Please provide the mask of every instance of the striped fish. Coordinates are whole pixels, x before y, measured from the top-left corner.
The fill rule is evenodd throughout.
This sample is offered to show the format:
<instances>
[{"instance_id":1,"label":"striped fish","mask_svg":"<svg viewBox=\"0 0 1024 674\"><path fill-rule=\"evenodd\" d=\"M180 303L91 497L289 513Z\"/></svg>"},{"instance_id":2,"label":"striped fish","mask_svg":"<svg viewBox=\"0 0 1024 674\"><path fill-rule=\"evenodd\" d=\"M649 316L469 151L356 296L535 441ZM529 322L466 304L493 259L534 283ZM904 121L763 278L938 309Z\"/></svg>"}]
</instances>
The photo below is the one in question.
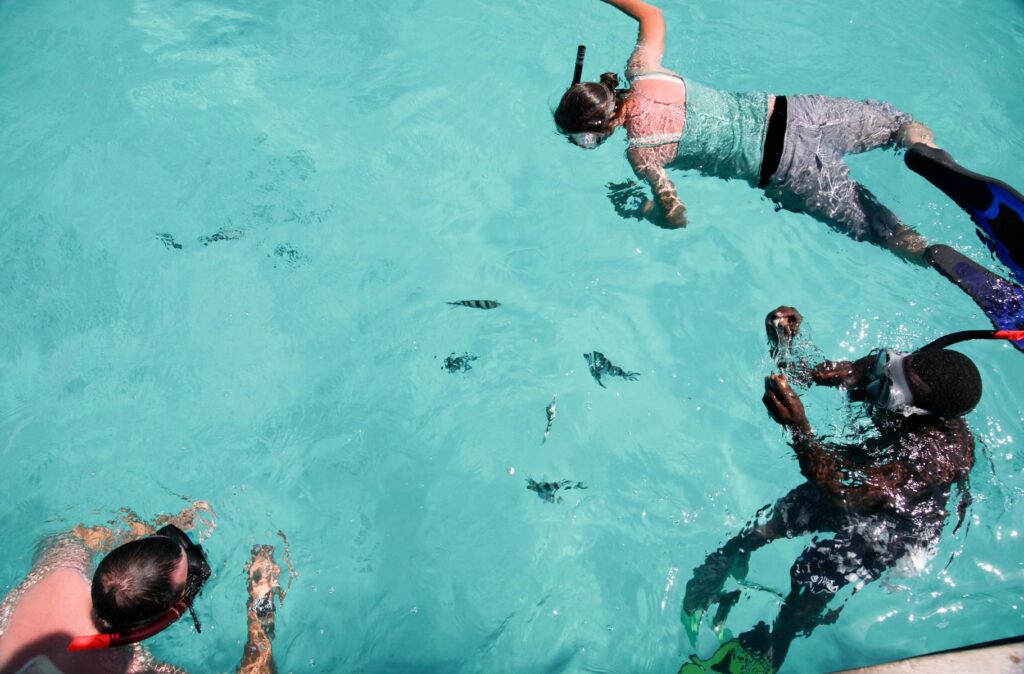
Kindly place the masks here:
<instances>
[{"instance_id":1,"label":"striped fish","mask_svg":"<svg viewBox=\"0 0 1024 674\"><path fill-rule=\"evenodd\" d=\"M602 381L602 375L608 375L622 378L628 381L636 381L640 373L634 372L628 372L615 365L601 352L593 351L584 355L589 367L590 373L602 388L607 388Z\"/></svg>"},{"instance_id":2,"label":"striped fish","mask_svg":"<svg viewBox=\"0 0 1024 674\"><path fill-rule=\"evenodd\" d=\"M454 306L462 306L471 308L489 310L501 306L499 302L492 300L460 300L462 301L447 302L447 304Z\"/></svg>"},{"instance_id":3,"label":"striped fish","mask_svg":"<svg viewBox=\"0 0 1024 674\"><path fill-rule=\"evenodd\" d=\"M558 490L563 490L567 491L572 489L583 490L588 488L583 482L572 482L568 480L563 480L556 482L537 482L531 478L527 478L527 488L532 491L536 492L541 499L550 503L563 503L562 497L557 495Z\"/></svg>"}]
</instances>

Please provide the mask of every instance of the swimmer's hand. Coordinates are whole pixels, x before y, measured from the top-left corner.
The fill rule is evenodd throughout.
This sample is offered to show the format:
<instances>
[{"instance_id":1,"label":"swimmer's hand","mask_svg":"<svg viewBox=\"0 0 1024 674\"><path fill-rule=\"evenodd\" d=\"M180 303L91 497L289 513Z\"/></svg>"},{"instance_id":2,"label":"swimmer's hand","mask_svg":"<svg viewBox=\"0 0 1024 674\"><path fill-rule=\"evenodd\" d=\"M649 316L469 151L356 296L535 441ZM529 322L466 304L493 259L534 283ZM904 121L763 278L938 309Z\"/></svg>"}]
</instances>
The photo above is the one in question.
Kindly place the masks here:
<instances>
[{"instance_id":1,"label":"swimmer's hand","mask_svg":"<svg viewBox=\"0 0 1024 674\"><path fill-rule=\"evenodd\" d=\"M214 531L216 524L215 520L216 514L209 502L199 499L173 517L164 515L157 518L155 523L157 527L172 524L183 531L189 531L196 528L200 524L205 526L206 530L201 538L207 538Z\"/></svg>"},{"instance_id":2,"label":"swimmer's hand","mask_svg":"<svg viewBox=\"0 0 1024 674\"><path fill-rule=\"evenodd\" d=\"M641 208L641 213L655 224L663 228L670 229L674 229L685 228L688 224L685 206L680 202L673 204L668 210L663 213L659 213L659 209L657 205L653 200L647 199Z\"/></svg>"},{"instance_id":3,"label":"swimmer's hand","mask_svg":"<svg viewBox=\"0 0 1024 674\"><path fill-rule=\"evenodd\" d=\"M796 432L809 434L811 430L802 401L790 386L787 377L781 373L765 378L765 393L762 400L770 416L778 423Z\"/></svg>"},{"instance_id":4,"label":"swimmer's hand","mask_svg":"<svg viewBox=\"0 0 1024 674\"><path fill-rule=\"evenodd\" d=\"M770 312L765 319L765 328L767 336L773 347L777 348L789 345L793 338L798 334L803 318L799 311L792 307L783 305Z\"/></svg>"},{"instance_id":5,"label":"swimmer's hand","mask_svg":"<svg viewBox=\"0 0 1024 674\"><path fill-rule=\"evenodd\" d=\"M104 552L110 549L116 541L115 534L108 527L100 526L87 527L83 524L79 524L72 530L72 534L80 539L86 547L95 552Z\"/></svg>"}]
</instances>

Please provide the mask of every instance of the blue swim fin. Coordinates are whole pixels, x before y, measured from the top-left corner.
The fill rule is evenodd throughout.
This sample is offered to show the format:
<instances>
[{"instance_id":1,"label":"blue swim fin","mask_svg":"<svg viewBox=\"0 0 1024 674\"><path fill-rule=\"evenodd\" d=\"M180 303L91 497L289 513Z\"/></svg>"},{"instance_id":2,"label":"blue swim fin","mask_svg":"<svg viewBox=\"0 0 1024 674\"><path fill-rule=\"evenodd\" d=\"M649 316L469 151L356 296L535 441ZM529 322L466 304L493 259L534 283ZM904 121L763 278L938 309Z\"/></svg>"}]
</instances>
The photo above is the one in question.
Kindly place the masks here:
<instances>
[{"instance_id":1,"label":"blue swim fin","mask_svg":"<svg viewBox=\"0 0 1024 674\"><path fill-rule=\"evenodd\" d=\"M972 172L957 164L947 152L921 144L914 144L906 153L905 162L910 169L921 175L949 196L952 200L969 214L979 229L979 237L1008 269L1019 283L1024 283L1024 196L1002 181Z\"/></svg>"},{"instance_id":2,"label":"blue swim fin","mask_svg":"<svg viewBox=\"0 0 1024 674\"><path fill-rule=\"evenodd\" d=\"M927 260L941 273L965 291L985 313L996 328L1003 330L1017 330L1024 329L1024 288L998 276L948 246L942 245L933 245L928 248L925 255ZM1024 352L1024 339L1009 342L1018 349Z\"/></svg>"}]
</instances>

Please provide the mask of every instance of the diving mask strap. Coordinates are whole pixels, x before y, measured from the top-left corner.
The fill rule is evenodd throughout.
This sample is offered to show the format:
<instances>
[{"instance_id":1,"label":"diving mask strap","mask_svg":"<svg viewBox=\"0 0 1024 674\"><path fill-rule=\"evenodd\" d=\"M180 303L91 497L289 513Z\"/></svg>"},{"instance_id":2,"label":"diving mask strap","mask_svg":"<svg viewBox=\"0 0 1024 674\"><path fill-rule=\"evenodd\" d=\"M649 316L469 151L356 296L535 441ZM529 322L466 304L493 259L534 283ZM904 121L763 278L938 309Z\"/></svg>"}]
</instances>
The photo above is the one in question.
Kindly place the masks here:
<instances>
[{"instance_id":1,"label":"diving mask strap","mask_svg":"<svg viewBox=\"0 0 1024 674\"><path fill-rule=\"evenodd\" d=\"M585 45L579 45L577 49L576 59L572 85L575 85L581 82L582 77L582 73L586 49Z\"/></svg>"}]
</instances>

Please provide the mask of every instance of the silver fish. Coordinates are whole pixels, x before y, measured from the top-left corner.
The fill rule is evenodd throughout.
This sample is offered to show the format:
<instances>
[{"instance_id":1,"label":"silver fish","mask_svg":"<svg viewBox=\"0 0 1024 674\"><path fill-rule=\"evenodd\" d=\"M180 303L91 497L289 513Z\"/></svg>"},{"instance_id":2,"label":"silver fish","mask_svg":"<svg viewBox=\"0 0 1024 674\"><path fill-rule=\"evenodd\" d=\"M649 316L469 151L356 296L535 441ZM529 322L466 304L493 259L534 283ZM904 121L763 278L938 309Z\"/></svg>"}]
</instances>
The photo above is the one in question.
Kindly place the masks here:
<instances>
[{"instance_id":1,"label":"silver fish","mask_svg":"<svg viewBox=\"0 0 1024 674\"><path fill-rule=\"evenodd\" d=\"M554 396L552 400L546 408L547 424L543 435L542 444L546 441L553 425L553 422L557 414L556 401L557 396Z\"/></svg>"}]
</instances>

